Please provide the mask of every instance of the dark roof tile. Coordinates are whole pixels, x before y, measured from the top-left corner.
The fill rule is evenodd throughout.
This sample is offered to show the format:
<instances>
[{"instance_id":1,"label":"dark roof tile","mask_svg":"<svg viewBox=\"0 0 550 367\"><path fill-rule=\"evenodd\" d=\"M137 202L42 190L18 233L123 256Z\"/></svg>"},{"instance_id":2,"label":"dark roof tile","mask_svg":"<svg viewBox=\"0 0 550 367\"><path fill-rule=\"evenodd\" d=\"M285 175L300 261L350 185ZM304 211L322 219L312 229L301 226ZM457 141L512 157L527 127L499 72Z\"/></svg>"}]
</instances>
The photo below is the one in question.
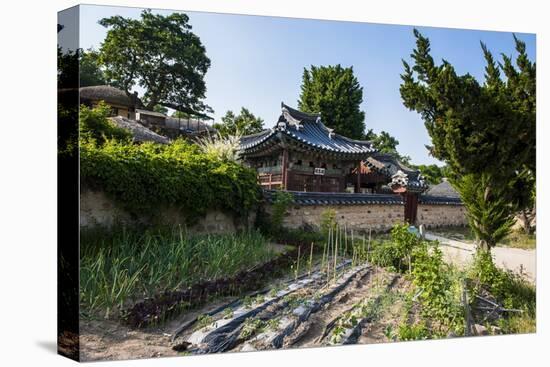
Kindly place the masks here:
<instances>
[{"instance_id":1,"label":"dark roof tile","mask_svg":"<svg viewBox=\"0 0 550 367\"><path fill-rule=\"evenodd\" d=\"M371 142L351 139L338 134L324 125L319 114L310 114L299 111L282 104L282 113L276 125L271 129L265 130L259 133L242 137L241 142L241 148L246 156L246 150L256 147L277 136L284 136L319 150L345 154L360 155L370 154L376 151Z\"/></svg>"}]
</instances>

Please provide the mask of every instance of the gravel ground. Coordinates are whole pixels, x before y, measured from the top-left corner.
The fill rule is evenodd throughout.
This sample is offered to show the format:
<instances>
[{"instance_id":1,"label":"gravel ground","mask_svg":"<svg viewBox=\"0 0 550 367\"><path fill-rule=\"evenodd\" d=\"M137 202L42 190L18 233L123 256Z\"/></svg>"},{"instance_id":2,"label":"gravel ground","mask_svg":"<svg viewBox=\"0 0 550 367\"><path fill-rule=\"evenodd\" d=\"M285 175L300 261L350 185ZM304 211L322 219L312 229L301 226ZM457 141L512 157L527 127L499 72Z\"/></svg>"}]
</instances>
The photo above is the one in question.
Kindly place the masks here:
<instances>
[{"instance_id":1,"label":"gravel ground","mask_svg":"<svg viewBox=\"0 0 550 367\"><path fill-rule=\"evenodd\" d=\"M536 250L527 250L515 248L500 247L496 247L491 250L495 261L498 266L524 275L534 283L536 280ZM430 240L437 240L441 243L441 247L446 261L461 266L467 265L472 261L472 257L475 252L475 245L471 243L451 239L429 233L426 233L426 238Z\"/></svg>"}]
</instances>

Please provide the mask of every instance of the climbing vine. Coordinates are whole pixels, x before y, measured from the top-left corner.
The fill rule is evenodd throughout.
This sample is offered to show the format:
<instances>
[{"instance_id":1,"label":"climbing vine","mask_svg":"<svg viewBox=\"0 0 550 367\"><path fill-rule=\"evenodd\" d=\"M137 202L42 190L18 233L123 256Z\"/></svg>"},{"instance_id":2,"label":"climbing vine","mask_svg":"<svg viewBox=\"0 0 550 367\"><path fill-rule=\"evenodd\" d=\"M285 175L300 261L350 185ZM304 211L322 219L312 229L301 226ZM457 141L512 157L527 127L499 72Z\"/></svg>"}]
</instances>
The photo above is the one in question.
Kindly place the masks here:
<instances>
[{"instance_id":1,"label":"climbing vine","mask_svg":"<svg viewBox=\"0 0 550 367\"><path fill-rule=\"evenodd\" d=\"M85 186L102 190L131 213L154 215L161 209L169 206L178 208L186 215L186 219L190 224L206 213L207 209L220 209L244 216L258 202L260 194L255 172L235 162L221 159L202 153L198 147L183 140L177 140L170 144L166 145L151 142L139 144L134 143L127 139L120 139L120 132L105 122L106 116L98 112L94 113L90 110L80 116L82 126L90 125L108 127L102 135L82 134L80 141L80 167L81 181Z\"/></svg>"}]
</instances>

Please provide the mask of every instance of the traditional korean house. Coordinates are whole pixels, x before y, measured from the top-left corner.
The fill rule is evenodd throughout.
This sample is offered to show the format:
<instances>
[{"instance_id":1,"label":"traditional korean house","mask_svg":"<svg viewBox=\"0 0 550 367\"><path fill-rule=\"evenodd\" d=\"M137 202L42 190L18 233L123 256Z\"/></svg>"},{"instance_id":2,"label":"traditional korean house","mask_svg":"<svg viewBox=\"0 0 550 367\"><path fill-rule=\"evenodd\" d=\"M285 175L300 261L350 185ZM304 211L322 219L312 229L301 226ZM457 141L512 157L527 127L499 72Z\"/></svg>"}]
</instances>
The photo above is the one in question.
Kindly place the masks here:
<instances>
[{"instance_id":1,"label":"traditional korean house","mask_svg":"<svg viewBox=\"0 0 550 367\"><path fill-rule=\"evenodd\" d=\"M146 110L144 109L136 109L135 113L136 117L136 120L145 125L160 126L165 126L166 122L166 115L160 112Z\"/></svg>"},{"instance_id":2,"label":"traditional korean house","mask_svg":"<svg viewBox=\"0 0 550 367\"><path fill-rule=\"evenodd\" d=\"M375 152L371 142L350 139L340 135L324 125L319 114L310 114L299 111L282 104L282 112L274 128L252 135L244 136L241 141L241 156L246 164L256 169L262 186L269 189L273 188L295 191L330 192L345 192L348 185L357 191L357 183L351 183L347 181L347 176L360 165L361 161L366 159Z\"/></svg>"},{"instance_id":3,"label":"traditional korean house","mask_svg":"<svg viewBox=\"0 0 550 367\"><path fill-rule=\"evenodd\" d=\"M419 172L407 167L390 154L383 154L376 151L371 142L363 140L354 140L341 135L324 125L321 115L301 112L282 103L280 116L275 126L259 133L241 137L240 155L244 163L258 172L258 180L264 189L279 189L300 192L319 192L330 193L345 192L370 194L402 194L406 203L406 217L411 223L415 220L418 194L426 190L427 186Z\"/></svg>"},{"instance_id":4,"label":"traditional korean house","mask_svg":"<svg viewBox=\"0 0 550 367\"><path fill-rule=\"evenodd\" d=\"M111 116L121 116L130 119L135 119L136 112L136 108L141 103L138 98L136 92L132 95L127 95L123 90L107 85L101 85L97 86L90 86L79 88L80 103L92 108L97 106L101 100L104 102L111 108Z\"/></svg>"}]
</instances>

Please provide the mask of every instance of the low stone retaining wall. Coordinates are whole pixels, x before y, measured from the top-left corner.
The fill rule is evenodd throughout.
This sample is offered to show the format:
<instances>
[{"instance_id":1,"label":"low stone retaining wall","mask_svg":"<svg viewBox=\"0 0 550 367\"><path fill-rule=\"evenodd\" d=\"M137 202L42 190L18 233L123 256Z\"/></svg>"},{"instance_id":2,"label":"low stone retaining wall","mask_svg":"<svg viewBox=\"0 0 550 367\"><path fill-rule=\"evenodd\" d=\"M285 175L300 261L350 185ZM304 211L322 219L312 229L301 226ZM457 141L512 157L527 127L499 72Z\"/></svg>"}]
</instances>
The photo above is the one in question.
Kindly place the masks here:
<instances>
[{"instance_id":1,"label":"low stone retaining wall","mask_svg":"<svg viewBox=\"0 0 550 367\"><path fill-rule=\"evenodd\" d=\"M247 221L237 219L233 215L217 210L211 210L207 212L205 216L192 226L187 226L185 220L185 214L174 208L166 208L159 210L158 216L153 219L131 215L112 200L102 191L95 191L88 189L82 189L80 196L80 228L111 227L116 224L128 224L132 225L141 224L148 225L152 224L173 225L183 225L190 233L233 233L237 230L253 224L255 216L251 215Z\"/></svg>"},{"instance_id":2,"label":"low stone retaining wall","mask_svg":"<svg viewBox=\"0 0 550 367\"><path fill-rule=\"evenodd\" d=\"M397 195L358 194L340 193L308 193L292 192L295 202L290 205L282 222L286 228L293 229L305 227L320 228L324 212L328 209L333 209L336 214L335 221L357 232L368 233L368 231L379 232L387 231L396 223L404 223L404 203L402 197ZM110 227L116 224L144 224L183 225L192 233L232 233L240 229L254 226L255 212L246 220L239 219L230 214L217 210L211 210L193 226L186 226L185 214L173 208L160 209L158 216L152 219L131 215L106 196L105 192L83 189L80 198L80 228L91 228L99 226ZM435 197L421 197L417 210L417 225L423 224L426 228L467 225L465 207L455 200ZM272 199L272 193L267 192L268 204ZM269 203L266 209L270 211Z\"/></svg>"},{"instance_id":3,"label":"low stone retaining wall","mask_svg":"<svg viewBox=\"0 0 550 367\"><path fill-rule=\"evenodd\" d=\"M336 213L335 219L339 224L346 225L348 229L351 229L357 232L368 232L370 228L374 232L381 232L389 230L396 223L403 223L404 209L403 205L395 204L391 205L373 204L371 205L367 204L365 205L324 205L302 206L292 206L288 211L288 215L283 219L283 224L286 228L295 229L302 227L312 227L319 228L323 217L323 213L328 209L333 209Z\"/></svg>"},{"instance_id":4,"label":"low stone retaining wall","mask_svg":"<svg viewBox=\"0 0 550 367\"><path fill-rule=\"evenodd\" d=\"M388 231L394 224L405 222L403 198L399 195L371 194L332 193L291 192L294 198L294 203L288 208L287 213L283 220L283 224L286 228L293 229L304 227L320 228L324 211L331 209L336 212L336 221L355 231L364 233L369 231L380 232ZM460 226L467 225L466 210L458 199L442 197L426 196L421 195L417 209L417 225L423 224L427 228L446 226ZM267 202L272 202L274 198L274 191L266 191Z\"/></svg>"}]
</instances>

